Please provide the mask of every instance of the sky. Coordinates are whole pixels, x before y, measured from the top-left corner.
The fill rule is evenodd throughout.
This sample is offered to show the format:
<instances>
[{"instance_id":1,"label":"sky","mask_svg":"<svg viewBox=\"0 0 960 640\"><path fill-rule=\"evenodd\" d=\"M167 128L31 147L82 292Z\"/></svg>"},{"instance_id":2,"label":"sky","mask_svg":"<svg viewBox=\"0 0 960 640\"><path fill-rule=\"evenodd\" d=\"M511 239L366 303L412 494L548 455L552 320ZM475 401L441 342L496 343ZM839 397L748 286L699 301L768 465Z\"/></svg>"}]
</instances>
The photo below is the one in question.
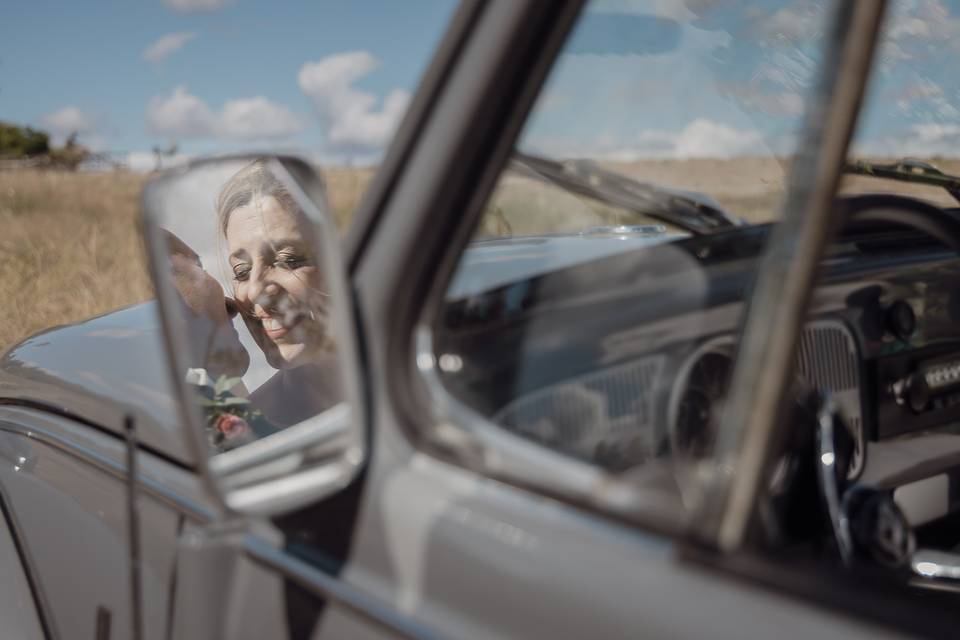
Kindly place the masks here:
<instances>
[{"instance_id":1,"label":"sky","mask_svg":"<svg viewBox=\"0 0 960 640\"><path fill-rule=\"evenodd\" d=\"M382 153L455 9L455 0L327 0L308 2L257 2L246 0L109 0L78 2L71 0L34 0L6 5L0 27L0 120L37 127L52 133L57 143L74 130L83 144L138 165L151 164L150 149L176 142L183 156L256 149L281 149L342 162L362 161Z\"/></svg>"},{"instance_id":2,"label":"sky","mask_svg":"<svg viewBox=\"0 0 960 640\"><path fill-rule=\"evenodd\" d=\"M142 169L153 167L151 149L176 143L181 157L236 151L285 150L333 164L368 164L381 157L455 8L455 0L344 0L256 2L252 0L161 0L84 2L37 0L8 6L0 26L0 120L34 126L51 132L58 143L75 130L83 144ZM593 0L565 48L525 130L522 147L550 155L621 159L785 155L792 151L825 44L830 0ZM960 145L960 75L954 71L960 48L960 0L894 0L853 152L877 155L955 156Z\"/></svg>"},{"instance_id":3,"label":"sky","mask_svg":"<svg viewBox=\"0 0 960 640\"><path fill-rule=\"evenodd\" d=\"M826 0L595 0L562 55L525 131L521 145L529 151L559 157L579 155L628 161L633 159L786 155L795 151L797 138L822 59L834 3ZM937 0L893 0L851 153L855 155L894 156L957 156L960 149L960 79L956 64L960 50L960 2Z\"/></svg>"}]
</instances>

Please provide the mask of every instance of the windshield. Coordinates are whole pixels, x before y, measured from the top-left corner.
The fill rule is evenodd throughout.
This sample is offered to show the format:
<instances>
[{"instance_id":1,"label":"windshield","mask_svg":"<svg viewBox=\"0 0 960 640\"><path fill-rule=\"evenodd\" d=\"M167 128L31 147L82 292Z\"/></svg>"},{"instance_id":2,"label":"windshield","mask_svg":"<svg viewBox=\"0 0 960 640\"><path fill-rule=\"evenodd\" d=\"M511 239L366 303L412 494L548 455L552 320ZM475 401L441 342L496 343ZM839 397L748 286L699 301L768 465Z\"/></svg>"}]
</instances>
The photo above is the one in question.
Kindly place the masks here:
<instances>
[{"instance_id":1,"label":"windshield","mask_svg":"<svg viewBox=\"0 0 960 640\"><path fill-rule=\"evenodd\" d=\"M825 6L819 2L770 1L759 2L589 2L552 72L518 144L518 157L550 160L601 190L612 181L661 190L655 205L639 206L598 193L590 194L571 181L552 180L552 189L544 189L542 180L531 180L529 163L512 169L499 183L477 237L581 232L589 227L660 222L669 231L698 234L723 230L731 224L755 224L777 219L803 110L824 42ZM604 176L589 175L588 166Z\"/></svg>"},{"instance_id":2,"label":"windshield","mask_svg":"<svg viewBox=\"0 0 960 640\"><path fill-rule=\"evenodd\" d=\"M900 172L887 171L880 176L848 175L841 186L844 193L892 193L923 199L944 207L957 207L957 198L935 180L917 179L917 165L929 165L950 176L960 176L960 107L960 76L954 71L960 37L960 2L950 1L897 2L892 4L879 54L879 64L874 65L869 89L851 148L850 161L878 165L900 165Z\"/></svg>"}]
</instances>

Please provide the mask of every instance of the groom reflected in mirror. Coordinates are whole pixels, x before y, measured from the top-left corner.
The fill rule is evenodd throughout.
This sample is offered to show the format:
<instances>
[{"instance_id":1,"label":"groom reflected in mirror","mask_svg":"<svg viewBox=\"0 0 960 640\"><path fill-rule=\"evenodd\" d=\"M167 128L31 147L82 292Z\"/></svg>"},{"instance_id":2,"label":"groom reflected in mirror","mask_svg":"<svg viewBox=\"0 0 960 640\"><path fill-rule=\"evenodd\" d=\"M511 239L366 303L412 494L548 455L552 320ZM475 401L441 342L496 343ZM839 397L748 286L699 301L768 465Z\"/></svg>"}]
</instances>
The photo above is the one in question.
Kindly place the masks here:
<instances>
[{"instance_id":1,"label":"groom reflected in mirror","mask_svg":"<svg viewBox=\"0 0 960 640\"><path fill-rule=\"evenodd\" d=\"M234 301L226 297L222 287L204 268L197 253L178 237L167 230L166 238L172 281L186 309L182 316L188 325L186 335L190 343L191 369L203 369L210 378L215 379L222 375L233 377L243 376L249 365L249 356L240 341L239 336L231 321L238 311Z\"/></svg>"},{"instance_id":2,"label":"groom reflected in mirror","mask_svg":"<svg viewBox=\"0 0 960 640\"><path fill-rule=\"evenodd\" d=\"M197 401L204 413L208 440L215 451L222 452L244 444L275 430L247 400L247 391L240 379L249 366L249 355L242 345L231 320L237 313L236 303L226 296L220 284L205 270L197 253L173 233L166 231L165 235L171 278L182 305L180 316L184 320L189 351L185 379L197 391Z\"/></svg>"}]
</instances>

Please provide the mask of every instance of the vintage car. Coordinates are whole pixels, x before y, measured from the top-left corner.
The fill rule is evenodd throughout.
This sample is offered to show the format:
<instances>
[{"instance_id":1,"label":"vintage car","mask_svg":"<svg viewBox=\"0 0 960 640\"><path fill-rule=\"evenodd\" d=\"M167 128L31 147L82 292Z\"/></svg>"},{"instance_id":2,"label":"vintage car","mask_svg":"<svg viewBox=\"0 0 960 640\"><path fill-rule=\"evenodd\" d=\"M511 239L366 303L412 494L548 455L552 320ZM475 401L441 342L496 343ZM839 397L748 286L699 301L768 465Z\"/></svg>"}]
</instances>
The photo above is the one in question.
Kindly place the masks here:
<instances>
[{"instance_id":1,"label":"vintage car","mask_svg":"<svg viewBox=\"0 0 960 640\"><path fill-rule=\"evenodd\" d=\"M960 209L895 190L905 184L956 195L960 180L919 162L848 162L848 151L882 30L885 2L837 3L825 20L815 88L808 93L779 221L755 223L717 198L639 178L572 154L552 157L531 144L550 78L569 48L629 64L634 37L649 37L662 52L665 22L623 38L628 19L589 21L599 3L467 0L462 4L349 232L342 243L327 207L322 176L302 160L280 155L235 156L197 161L154 178L143 195L143 231L158 299L27 338L0 359L0 635L6 638L323 638L848 637L955 636L960 573L957 491L960 461ZM520 230L509 206L538 210L555 222ZM843 176L855 172L879 187L853 194L837 192Z\"/></svg>"}]
</instances>

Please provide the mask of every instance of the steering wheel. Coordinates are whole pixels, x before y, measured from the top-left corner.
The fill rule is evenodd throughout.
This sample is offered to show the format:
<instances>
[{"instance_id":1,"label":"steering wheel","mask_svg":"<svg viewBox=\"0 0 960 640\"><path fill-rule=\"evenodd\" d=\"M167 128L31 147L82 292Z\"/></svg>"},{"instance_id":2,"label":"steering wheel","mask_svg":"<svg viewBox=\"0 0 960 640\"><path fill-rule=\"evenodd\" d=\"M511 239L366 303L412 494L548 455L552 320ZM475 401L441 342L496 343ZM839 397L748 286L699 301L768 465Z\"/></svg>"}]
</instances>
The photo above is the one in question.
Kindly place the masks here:
<instances>
[{"instance_id":1,"label":"steering wheel","mask_svg":"<svg viewBox=\"0 0 960 640\"><path fill-rule=\"evenodd\" d=\"M960 216L954 213L918 199L892 194L869 194L845 197L839 200L839 213L843 217L845 229L874 224L896 224L922 232L954 251L960 252Z\"/></svg>"}]
</instances>

